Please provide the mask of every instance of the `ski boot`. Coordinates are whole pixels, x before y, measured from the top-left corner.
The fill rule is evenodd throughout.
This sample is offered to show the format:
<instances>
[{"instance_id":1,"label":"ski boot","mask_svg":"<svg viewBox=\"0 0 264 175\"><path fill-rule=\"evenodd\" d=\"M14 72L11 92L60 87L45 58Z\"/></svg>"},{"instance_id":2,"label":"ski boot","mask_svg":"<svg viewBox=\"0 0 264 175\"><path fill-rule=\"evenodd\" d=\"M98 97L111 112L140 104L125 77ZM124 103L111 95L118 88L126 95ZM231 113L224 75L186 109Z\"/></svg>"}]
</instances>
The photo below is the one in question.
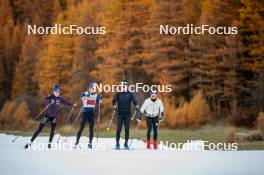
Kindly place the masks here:
<instances>
[{"instance_id":1,"label":"ski boot","mask_svg":"<svg viewBox=\"0 0 264 175\"><path fill-rule=\"evenodd\" d=\"M147 149L151 149L150 142L150 140L147 140Z\"/></svg>"},{"instance_id":2,"label":"ski boot","mask_svg":"<svg viewBox=\"0 0 264 175\"><path fill-rule=\"evenodd\" d=\"M154 140L153 147L156 151L158 147L157 146L157 142L158 141Z\"/></svg>"},{"instance_id":3,"label":"ski boot","mask_svg":"<svg viewBox=\"0 0 264 175\"><path fill-rule=\"evenodd\" d=\"M88 143L88 149L92 149L92 143Z\"/></svg>"},{"instance_id":4,"label":"ski boot","mask_svg":"<svg viewBox=\"0 0 264 175\"><path fill-rule=\"evenodd\" d=\"M73 147L73 149L81 149L81 146L79 144L75 144Z\"/></svg>"},{"instance_id":5,"label":"ski boot","mask_svg":"<svg viewBox=\"0 0 264 175\"><path fill-rule=\"evenodd\" d=\"M120 150L120 145L117 143L115 147L115 150Z\"/></svg>"},{"instance_id":6,"label":"ski boot","mask_svg":"<svg viewBox=\"0 0 264 175\"><path fill-rule=\"evenodd\" d=\"M124 144L124 149L127 150L129 150L129 147L127 143Z\"/></svg>"},{"instance_id":7,"label":"ski boot","mask_svg":"<svg viewBox=\"0 0 264 175\"><path fill-rule=\"evenodd\" d=\"M27 143L24 147L24 149L28 149L31 145L31 143Z\"/></svg>"},{"instance_id":8,"label":"ski boot","mask_svg":"<svg viewBox=\"0 0 264 175\"><path fill-rule=\"evenodd\" d=\"M74 144L73 149L75 149L79 148L78 144L80 143L77 141L76 140L75 146Z\"/></svg>"},{"instance_id":9,"label":"ski boot","mask_svg":"<svg viewBox=\"0 0 264 175\"><path fill-rule=\"evenodd\" d=\"M51 143L48 143L48 149L51 149Z\"/></svg>"}]
</instances>

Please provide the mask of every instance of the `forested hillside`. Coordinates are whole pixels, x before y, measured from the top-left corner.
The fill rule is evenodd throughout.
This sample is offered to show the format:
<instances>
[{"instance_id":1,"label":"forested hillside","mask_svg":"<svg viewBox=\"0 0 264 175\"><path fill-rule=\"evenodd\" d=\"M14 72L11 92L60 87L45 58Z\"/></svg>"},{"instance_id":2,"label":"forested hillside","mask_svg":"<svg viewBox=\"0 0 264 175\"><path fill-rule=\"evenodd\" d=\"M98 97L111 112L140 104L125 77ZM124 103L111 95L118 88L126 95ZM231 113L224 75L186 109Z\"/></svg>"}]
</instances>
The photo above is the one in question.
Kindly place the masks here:
<instances>
[{"instance_id":1,"label":"forested hillside","mask_svg":"<svg viewBox=\"0 0 264 175\"><path fill-rule=\"evenodd\" d=\"M165 108L166 126L174 128L183 127L199 126L212 121L223 120L236 125L253 126L258 113L264 110L264 0L116 0L0 0L0 110L0 128L12 128L19 127L13 123L24 121L33 118L41 109L44 96L51 92L51 88L56 84L60 85L64 96L77 102L82 92L87 88L89 81L106 84L117 84L120 80L125 79L131 84L139 82L150 84L171 84L173 89L172 93L159 93L160 98L164 100ZM55 24L69 25L74 24L82 26L106 26L106 35L27 35L27 24L35 24L39 26L51 26ZM174 26L199 25L207 24L211 26L238 26L238 35L212 35L208 34L200 35L160 35L159 32L161 24ZM104 98L102 119L109 118L111 109L110 100L113 94L109 93L103 93ZM136 93L140 103L148 94Z\"/></svg>"}]
</instances>

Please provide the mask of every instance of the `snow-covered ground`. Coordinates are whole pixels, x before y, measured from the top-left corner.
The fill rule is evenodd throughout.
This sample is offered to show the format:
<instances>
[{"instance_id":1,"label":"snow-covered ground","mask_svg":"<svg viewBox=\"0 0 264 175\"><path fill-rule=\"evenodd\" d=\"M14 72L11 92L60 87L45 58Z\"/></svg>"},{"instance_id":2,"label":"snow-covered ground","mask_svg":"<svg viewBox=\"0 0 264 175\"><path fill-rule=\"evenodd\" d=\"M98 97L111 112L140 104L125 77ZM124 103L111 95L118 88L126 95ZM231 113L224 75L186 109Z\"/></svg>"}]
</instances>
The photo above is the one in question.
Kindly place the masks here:
<instances>
[{"instance_id":1,"label":"snow-covered ground","mask_svg":"<svg viewBox=\"0 0 264 175\"><path fill-rule=\"evenodd\" d=\"M264 175L264 151L185 151L181 150L173 151L157 150L159 151L150 150L146 150L144 142L137 140L134 141L134 150L124 151L125 150L117 151L113 149L115 144L114 139L99 139L99 149L95 150L78 149L58 150L26 150L22 148L29 139L29 137L19 137L14 144L12 140L15 136L12 135L0 134L0 169L1 175L74 175L76 174L80 175L84 174L97 175L138 175L142 174L159 175L165 175L169 174L174 175L235 175ZM40 137L36 139L36 143L47 143L48 137ZM87 142L87 138L83 137L81 140L83 144ZM67 141L74 141L75 137L70 137ZM58 135L54 136L54 142L56 142ZM63 142L63 138L60 140Z\"/></svg>"}]
</instances>

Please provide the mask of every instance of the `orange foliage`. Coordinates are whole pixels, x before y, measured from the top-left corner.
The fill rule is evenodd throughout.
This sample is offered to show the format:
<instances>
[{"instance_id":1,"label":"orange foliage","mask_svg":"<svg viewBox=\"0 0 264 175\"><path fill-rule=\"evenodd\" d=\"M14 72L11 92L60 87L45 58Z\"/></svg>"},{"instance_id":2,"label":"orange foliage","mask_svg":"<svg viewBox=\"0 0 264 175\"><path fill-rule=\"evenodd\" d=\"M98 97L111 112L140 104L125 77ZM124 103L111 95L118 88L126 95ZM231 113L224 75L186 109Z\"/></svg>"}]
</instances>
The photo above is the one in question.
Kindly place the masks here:
<instances>
[{"instance_id":1,"label":"orange foliage","mask_svg":"<svg viewBox=\"0 0 264 175\"><path fill-rule=\"evenodd\" d=\"M210 114L209 107L205 100L203 99L203 95L201 91L199 91L192 99L189 103L183 100L182 99L178 108L177 108L167 99L165 99L164 104L166 111L166 122L169 126L173 128L180 127L198 127L210 121Z\"/></svg>"}]
</instances>

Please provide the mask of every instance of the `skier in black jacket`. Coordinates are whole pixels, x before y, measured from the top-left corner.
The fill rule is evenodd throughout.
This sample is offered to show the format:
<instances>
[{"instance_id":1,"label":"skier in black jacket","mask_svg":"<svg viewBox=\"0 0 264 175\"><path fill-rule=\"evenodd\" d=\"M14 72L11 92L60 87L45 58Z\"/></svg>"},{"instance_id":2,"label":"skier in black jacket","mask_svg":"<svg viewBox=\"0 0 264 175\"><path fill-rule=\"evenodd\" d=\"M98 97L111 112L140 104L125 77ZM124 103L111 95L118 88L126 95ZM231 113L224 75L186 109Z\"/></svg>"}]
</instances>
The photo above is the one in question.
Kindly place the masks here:
<instances>
[{"instance_id":1,"label":"skier in black jacket","mask_svg":"<svg viewBox=\"0 0 264 175\"><path fill-rule=\"evenodd\" d=\"M131 105L132 101L134 106L135 104L137 111L139 108L138 104L137 106L137 101L133 93L128 91L127 81L125 80L123 80L122 82L121 80L122 92L117 92L114 96L112 100L113 108L115 110L117 110L117 120L116 139L116 149L120 149L120 143L119 145L120 135L122 128L123 123L124 123L125 129L125 140L124 147L125 149L129 149L128 145L129 133L130 124L131 116Z\"/></svg>"},{"instance_id":2,"label":"skier in black jacket","mask_svg":"<svg viewBox=\"0 0 264 175\"><path fill-rule=\"evenodd\" d=\"M48 148L51 148L51 143L53 139L56 126L56 118L60 110L61 104L63 104L67 106L76 106L76 104L74 104L68 101L61 96L60 93L61 90L59 86L55 85L53 89L53 93L45 97L46 112L45 113L41 120L38 128L34 133L29 143L25 145L25 148L28 148L31 144L36 138L43 129L48 122L50 122L51 126Z\"/></svg>"}]
</instances>

